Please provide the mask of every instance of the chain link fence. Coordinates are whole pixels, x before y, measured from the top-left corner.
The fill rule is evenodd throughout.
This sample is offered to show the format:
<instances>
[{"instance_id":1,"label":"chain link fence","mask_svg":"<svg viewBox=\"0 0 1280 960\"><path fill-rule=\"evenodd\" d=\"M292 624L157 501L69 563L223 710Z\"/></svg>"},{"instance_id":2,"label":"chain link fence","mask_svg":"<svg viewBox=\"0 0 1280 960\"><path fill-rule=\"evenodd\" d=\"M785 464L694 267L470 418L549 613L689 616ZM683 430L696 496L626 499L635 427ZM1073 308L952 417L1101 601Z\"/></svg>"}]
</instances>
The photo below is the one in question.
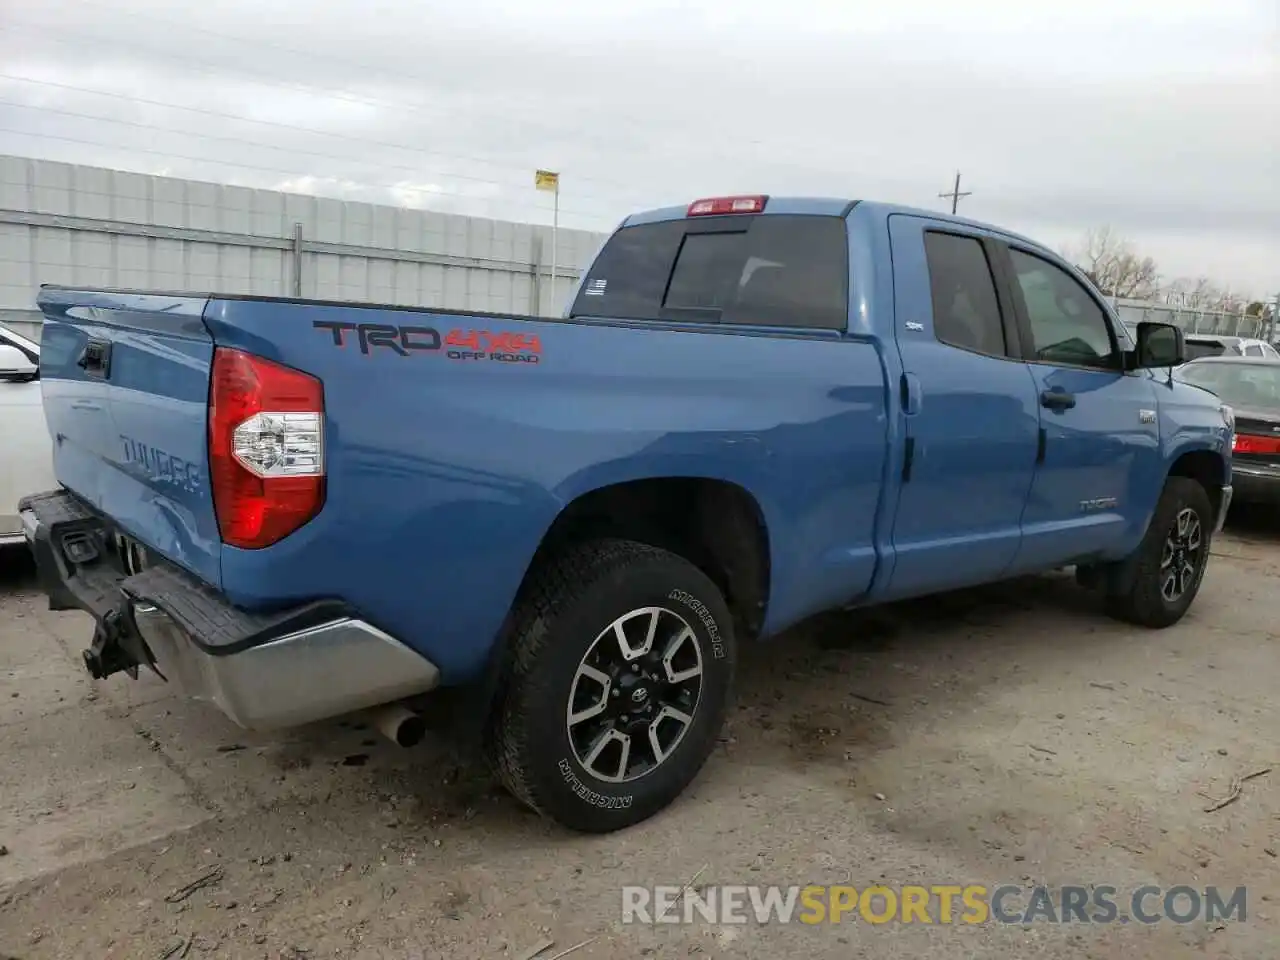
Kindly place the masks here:
<instances>
[{"instance_id":1,"label":"chain link fence","mask_svg":"<svg viewBox=\"0 0 1280 960\"><path fill-rule=\"evenodd\" d=\"M1270 342L1276 340L1275 319L1237 313L1196 309L1170 304L1160 304L1141 300L1113 299L1113 303L1121 320L1127 324L1135 324L1142 321L1172 323L1188 333L1255 338Z\"/></svg>"}]
</instances>

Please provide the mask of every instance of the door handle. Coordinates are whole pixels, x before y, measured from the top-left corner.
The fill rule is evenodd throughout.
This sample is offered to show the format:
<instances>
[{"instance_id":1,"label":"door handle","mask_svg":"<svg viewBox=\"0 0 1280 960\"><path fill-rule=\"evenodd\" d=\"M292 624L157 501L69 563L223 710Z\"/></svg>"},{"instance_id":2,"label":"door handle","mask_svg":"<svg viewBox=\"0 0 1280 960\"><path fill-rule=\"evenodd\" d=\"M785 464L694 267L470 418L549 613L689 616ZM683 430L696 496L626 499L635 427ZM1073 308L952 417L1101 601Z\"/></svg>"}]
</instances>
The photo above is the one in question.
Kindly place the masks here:
<instances>
[{"instance_id":1,"label":"door handle","mask_svg":"<svg viewBox=\"0 0 1280 960\"><path fill-rule=\"evenodd\" d=\"M1060 411L1072 408L1076 405L1076 399L1074 394L1059 389L1043 391L1040 396L1041 405L1051 410Z\"/></svg>"},{"instance_id":2,"label":"door handle","mask_svg":"<svg viewBox=\"0 0 1280 960\"><path fill-rule=\"evenodd\" d=\"M921 405L922 395L921 385L918 376L912 373L903 372L900 380L901 394L901 403L904 415L913 416L919 413Z\"/></svg>"}]
</instances>

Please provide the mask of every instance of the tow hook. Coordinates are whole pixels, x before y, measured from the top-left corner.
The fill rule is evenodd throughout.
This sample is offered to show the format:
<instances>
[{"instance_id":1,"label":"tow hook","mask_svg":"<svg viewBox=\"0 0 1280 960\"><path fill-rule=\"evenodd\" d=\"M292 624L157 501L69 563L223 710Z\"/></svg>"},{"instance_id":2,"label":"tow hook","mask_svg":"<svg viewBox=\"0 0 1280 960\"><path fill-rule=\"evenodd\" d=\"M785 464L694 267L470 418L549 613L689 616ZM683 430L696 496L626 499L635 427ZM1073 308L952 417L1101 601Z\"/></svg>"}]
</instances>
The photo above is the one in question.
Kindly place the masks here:
<instances>
[{"instance_id":1,"label":"tow hook","mask_svg":"<svg viewBox=\"0 0 1280 960\"><path fill-rule=\"evenodd\" d=\"M91 677L100 680L119 672L126 672L136 680L140 660L127 649L132 638L130 630L131 624L126 616L116 609L107 613L96 627L91 646L82 654L86 668Z\"/></svg>"}]
</instances>

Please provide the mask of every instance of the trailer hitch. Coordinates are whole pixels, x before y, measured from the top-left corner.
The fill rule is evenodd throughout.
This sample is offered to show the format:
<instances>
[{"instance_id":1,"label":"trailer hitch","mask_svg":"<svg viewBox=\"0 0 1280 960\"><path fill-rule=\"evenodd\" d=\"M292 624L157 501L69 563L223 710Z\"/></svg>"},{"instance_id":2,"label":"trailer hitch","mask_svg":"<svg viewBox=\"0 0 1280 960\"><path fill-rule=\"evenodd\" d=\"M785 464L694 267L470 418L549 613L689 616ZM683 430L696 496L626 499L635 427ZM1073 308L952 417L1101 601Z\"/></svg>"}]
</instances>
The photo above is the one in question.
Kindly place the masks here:
<instances>
[{"instance_id":1,"label":"trailer hitch","mask_svg":"<svg viewBox=\"0 0 1280 960\"><path fill-rule=\"evenodd\" d=\"M87 671L95 679L103 679L116 673L125 672L132 678L136 679L140 665L153 666L153 659L145 643L139 634L130 611L127 607L111 610L97 623L91 645L82 654Z\"/></svg>"}]
</instances>

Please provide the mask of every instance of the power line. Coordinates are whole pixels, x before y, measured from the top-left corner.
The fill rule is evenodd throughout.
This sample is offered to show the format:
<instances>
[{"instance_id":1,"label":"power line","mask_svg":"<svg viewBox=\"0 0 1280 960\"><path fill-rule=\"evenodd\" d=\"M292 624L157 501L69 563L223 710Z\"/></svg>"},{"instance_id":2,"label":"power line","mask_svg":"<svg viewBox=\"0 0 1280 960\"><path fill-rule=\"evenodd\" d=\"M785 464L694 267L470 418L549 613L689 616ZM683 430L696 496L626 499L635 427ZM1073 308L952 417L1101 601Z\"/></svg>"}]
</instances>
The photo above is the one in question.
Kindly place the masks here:
<instances>
[{"instance_id":1,"label":"power line","mask_svg":"<svg viewBox=\"0 0 1280 960\"><path fill-rule=\"evenodd\" d=\"M952 192L937 194L941 198L949 198L952 200L951 211L952 215L956 215L959 198L966 197L972 195L971 191L960 192L961 173L957 171Z\"/></svg>"},{"instance_id":2,"label":"power line","mask_svg":"<svg viewBox=\"0 0 1280 960\"><path fill-rule=\"evenodd\" d=\"M111 49L125 48L140 51L143 60L168 59L181 66L183 72L205 75L221 80L240 76L261 84L355 104L440 115L442 104L425 105L376 97L363 96L294 81L221 63L213 67L193 61L188 52L177 54L114 37L110 42ZM144 98L23 77L20 81L79 91L90 94L224 118L230 120L276 127L316 135L342 138L343 134L272 121L258 120L227 113ZM360 141L395 149L411 150L418 153L519 171L524 175L536 163L522 164L417 147L386 141L370 141L361 136ZM738 158L738 151L726 149L715 150L715 145L729 140L764 147L763 140L742 138L738 130L722 132L700 128L694 144L706 157ZM55 33L50 24L28 24L26 29L19 25L16 30L33 34L38 41L73 46L75 36L101 44L102 37L76 31L62 23L57 24ZM595 145L615 151L621 146L617 139L594 137L579 127L571 130L533 121L528 116L506 117L490 112L491 115L562 135L571 133L574 140L584 145ZM285 50L300 55L312 56L312 52L218 32L152 17L150 22L174 28L208 34L242 44ZM621 188L628 196L637 198L642 194L629 183L583 174L562 165L560 170L567 180L575 184L583 182ZM791 161L763 158L759 160L766 166L828 177L836 173L836 169L809 166ZM123 11L86 0L80 0L81 5L110 11L115 17L122 13L144 22L149 20L134 11ZM654 205L647 192L644 200L620 203L628 208ZM0 29L0 33L14 31L14 21L11 17ZM452 177L483 182L482 178L459 174L447 174ZM351 60L345 61L367 72L368 65ZM903 180L900 185L914 189L918 182ZM607 199L598 195L578 194L584 199ZM406 76L382 70L383 75L402 78ZM457 108L443 106L444 113L457 112ZM671 138L657 137L656 143L669 142ZM612 111L613 119L628 119ZM409 79L423 80L409 75ZM109 118L95 118L110 122ZM333 59L328 53L324 59Z\"/></svg>"},{"instance_id":3,"label":"power line","mask_svg":"<svg viewBox=\"0 0 1280 960\"><path fill-rule=\"evenodd\" d=\"M156 49L145 44L112 39L111 47L136 50L146 59L169 60L182 67L185 72L222 80L238 75L263 85L343 102L377 108L405 111L439 117L442 111L440 105L431 105L366 96L298 82L279 76L234 66L202 64L189 56ZM103 38L59 24L56 36L49 25L25 23L10 20L0 27L0 33L26 32L35 36L41 41L73 47L75 37L101 44ZM527 172L537 163L521 164L481 157L435 151L425 151L443 157ZM630 189L629 185L616 181L577 173L569 167L561 170L575 182L590 182ZM567 130L533 122L521 117L520 122L562 135ZM605 145L607 141L586 139L575 132L575 137L583 142ZM446 107L443 112L447 114L452 111Z\"/></svg>"},{"instance_id":4,"label":"power line","mask_svg":"<svg viewBox=\"0 0 1280 960\"><path fill-rule=\"evenodd\" d=\"M200 66L187 51L177 54L120 38L112 38L110 47L139 50L145 59L168 59L181 66L185 71L222 79L239 75L263 84L356 104L402 110L431 115L457 113L459 109L437 103L427 104L360 95L302 83L259 71L247 71L239 66ZM249 46L284 49L296 54L314 57L314 52L281 47L248 37L236 36L160 18L144 16L135 11L124 11L87 0L77 0L80 4L173 29L206 34ZM714 149L717 143L733 143L754 147L767 147L773 145L763 140L742 137L740 130L734 128L712 129L700 124L694 144L710 158L739 160L739 149ZM515 116L488 111L486 115L494 119L521 124L560 136L569 135L578 143L616 151L620 145L617 139L593 136L579 126L568 128L545 123L526 115ZM76 30L64 24L35 24L27 21L27 31L42 41L74 46L70 38L78 37L101 45L102 37ZM560 172L571 182L590 182L632 190L631 184L579 173L572 168L561 165ZM815 167L791 161L764 159L763 163L774 167L825 176L835 174L838 169ZM633 128L652 122L623 115L610 110L612 120L628 122ZM515 165L494 160L458 155L459 159L516 169ZM427 82L426 78L383 70L382 74L403 81ZM670 138L657 137L644 148L650 151ZM368 63L347 60L354 67L368 73ZM687 159L688 142L682 142L682 158ZM11 18L0 32L9 30L16 21ZM333 60L332 55L324 53L325 60ZM530 165L519 165L521 171L527 170ZM468 108L469 116L478 112Z\"/></svg>"},{"instance_id":5,"label":"power line","mask_svg":"<svg viewBox=\"0 0 1280 960\"><path fill-rule=\"evenodd\" d=\"M348 142L352 140L351 135L281 122L246 117L231 113L90 88L76 85L0 72L0 79L42 87L69 91L114 100L175 110L237 122L332 138ZM519 171L527 175L530 169L526 166L476 158L413 146L408 144L370 139L362 134L359 139L360 145L384 147L471 163L481 163ZM405 167L419 173L426 174L433 173L458 179L519 189L524 189L525 183L516 184L472 175ZM580 199L610 200L614 199L575 192L574 196ZM307 153L311 151L289 148L290 152ZM0 26L0 33L7 29Z\"/></svg>"},{"instance_id":6,"label":"power line","mask_svg":"<svg viewBox=\"0 0 1280 960\"><path fill-rule=\"evenodd\" d=\"M145 22L150 21L176 30L194 32L240 44L291 54L313 60L316 55L315 51L291 46L278 41L227 33L205 27L188 24L157 16L149 11L145 17L134 10L123 11L97 0L74 0L75 4L108 12L115 16L122 14ZM384 68L371 67L369 63L334 54L326 51L322 58L327 62L345 64L365 74L371 73L398 80L406 79L430 83L432 78L413 74L390 71ZM727 125L716 131L703 125L703 135L723 139L735 133L740 134L740 130ZM507 94L507 100L524 103L532 110L545 109L545 102ZM769 142L761 139L739 138L739 142L747 146L760 147L769 146ZM635 125L642 121L613 111L614 118ZM563 134L564 129L533 121L532 126ZM499 119L511 119L500 114L492 114ZM520 122L530 122L523 115Z\"/></svg>"},{"instance_id":7,"label":"power line","mask_svg":"<svg viewBox=\"0 0 1280 960\"><path fill-rule=\"evenodd\" d=\"M428 176L472 182L482 185L517 191L522 189L522 185L473 176L392 163L369 164L357 157L344 157L299 147L286 147L249 140L242 138L174 129L160 125L103 116L58 108L28 104L0 98L0 105L39 112L56 114L73 118L133 127L239 146L248 146L290 154L310 156L326 160L403 171L419 177ZM565 212L588 217L601 216L595 212L562 207ZM511 204L544 210L540 205L511 200ZM474 198L471 194L458 193L455 195ZM434 193L450 193L450 191L428 191Z\"/></svg>"},{"instance_id":8,"label":"power line","mask_svg":"<svg viewBox=\"0 0 1280 960\"><path fill-rule=\"evenodd\" d=\"M130 144L106 143L97 140L36 132L0 126L0 133L26 137L41 140L49 140L154 156L166 160L179 160L243 170L250 170L292 177L312 177L323 180L341 181L335 177L319 177L314 173L310 173L237 161L221 160L205 156L197 156L144 148ZM535 209L543 213L549 212L546 208L532 204L498 198L482 197L441 190L435 191L395 185L395 189L423 197L435 197L444 196L488 204L499 203L508 208L513 207ZM603 221L608 219L603 215L585 214L589 219ZM388 188L389 185L361 184L359 186ZM614 221L609 223L610 228L617 225Z\"/></svg>"}]
</instances>

